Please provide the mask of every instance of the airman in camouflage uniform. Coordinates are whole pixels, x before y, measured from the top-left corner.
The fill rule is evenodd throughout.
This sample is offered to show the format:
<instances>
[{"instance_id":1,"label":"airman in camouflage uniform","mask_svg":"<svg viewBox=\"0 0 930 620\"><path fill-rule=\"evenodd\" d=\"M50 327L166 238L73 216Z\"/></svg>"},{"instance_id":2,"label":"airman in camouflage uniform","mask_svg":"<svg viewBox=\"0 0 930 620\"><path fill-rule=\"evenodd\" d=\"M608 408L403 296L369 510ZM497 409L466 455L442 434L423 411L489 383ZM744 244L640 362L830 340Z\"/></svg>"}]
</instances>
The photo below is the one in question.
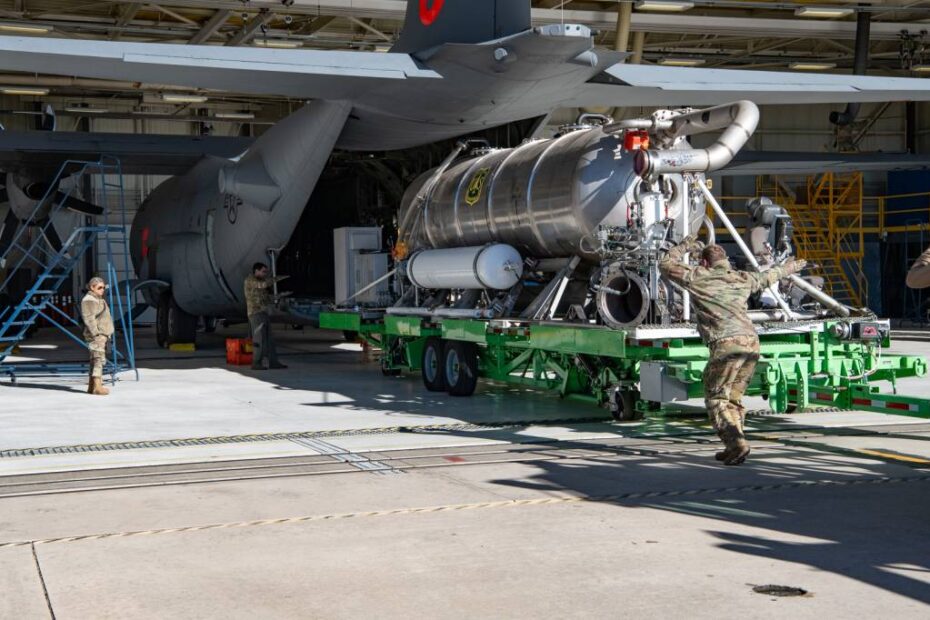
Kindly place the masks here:
<instances>
[{"instance_id":1,"label":"airman in camouflage uniform","mask_svg":"<svg viewBox=\"0 0 930 620\"><path fill-rule=\"evenodd\" d=\"M920 289L930 287L930 247L914 262L906 277L906 283L909 288Z\"/></svg>"},{"instance_id":2,"label":"airman in camouflage uniform","mask_svg":"<svg viewBox=\"0 0 930 620\"><path fill-rule=\"evenodd\" d=\"M269 271L267 266L261 263L256 263L253 267L252 274L245 279L244 290L253 345L253 370L264 370L263 360L267 357L270 369L282 369L287 367L278 361L275 345L272 337L269 312L274 303L272 291L275 283L284 280L288 276L269 277Z\"/></svg>"},{"instance_id":3,"label":"airman in camouflage uniform","mask_svg":"<svg viewBox=\"0 0 930 620\"><path fill-rule=\"evenodd\" d=\"M769 287L788 276L801 271L806 265L805 261L791 261L761 273L751 273L732 269L724 249L715 245L705 247L692 236L669 251L659 267L666 278L688 290L696 313L698 331L711 353L704 374L705 401L709 416L726 448L715 457L729 466L743 463L751 450L743 432L745 412L741 400L752 378L760 353L759 339L748 313L747 299L753 294ZM691 266L684 260L688 254L701 251L701 266Z\"/></svg>"},{"instance_id":4,"label":"airman in camouflage uniform","mask_svg":"<svg viewBox=\"0 0 930 620\"><path fill-rule=\"evenodd\" d=\"M89 349L90 363L88 393L94 395L109 395L109 390L103 386L103 370L106 363L106 349L109 339L114 335L114 326L110 310L105 298L106 284L102 278L94 277L88 283L88 291L81 303L81 315L84 327L83 335Z\"/></svg>"}]
</instances>

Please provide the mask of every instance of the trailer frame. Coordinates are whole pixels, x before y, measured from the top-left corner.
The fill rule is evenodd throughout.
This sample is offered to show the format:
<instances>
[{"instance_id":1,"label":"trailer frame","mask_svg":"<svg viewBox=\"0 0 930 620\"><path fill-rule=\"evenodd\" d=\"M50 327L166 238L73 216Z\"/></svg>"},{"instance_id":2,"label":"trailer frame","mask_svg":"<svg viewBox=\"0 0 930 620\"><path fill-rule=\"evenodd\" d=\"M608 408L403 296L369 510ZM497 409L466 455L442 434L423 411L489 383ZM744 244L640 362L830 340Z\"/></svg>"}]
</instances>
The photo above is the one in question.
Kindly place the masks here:
<instances>
[{"instance_id":1,"label":"trailer frame","mask_svg":"<svg viewBox=\"0 0 930 620\"><path fill-rule=\"evenodd\" d=\"M702 374L710 356L693 325L641 326L631 330L618 330L606 326L559 321L401 316L369 311L331 311L320 314L320 328L357 334L359 341L381 350L382 371L389 375L422 371L424 349L429 339L439 339L447 347L452 343L467 343L475 356L474 363L481 378L556 392L563 398L574 398L609 406L617 420L673 413L672 402L703 397ZM882 353L890 344L886 322L873 319L833 319L788 323L775 323L760 325L761 358L746 394L766 397L772 412L781 413L821 406L930 418L930 399L897 394L897 380L909 377L924 377L927 373L927 362L923 357ZM850 333L847 327L861 321L884 327L876 338L859 341L838 334ZM891 393L882 392L876 381L891 382Z\"/></svg>"}]
</instances>

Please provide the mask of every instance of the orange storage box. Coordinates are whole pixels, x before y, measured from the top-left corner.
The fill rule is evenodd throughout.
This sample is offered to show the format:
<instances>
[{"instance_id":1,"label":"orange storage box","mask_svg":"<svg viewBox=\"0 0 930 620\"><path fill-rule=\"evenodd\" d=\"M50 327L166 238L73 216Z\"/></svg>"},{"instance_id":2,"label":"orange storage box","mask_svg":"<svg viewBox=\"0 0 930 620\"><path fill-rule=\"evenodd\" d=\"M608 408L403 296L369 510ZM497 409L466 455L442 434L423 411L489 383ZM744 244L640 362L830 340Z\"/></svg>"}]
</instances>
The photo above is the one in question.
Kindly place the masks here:
<instances>
[{"instance_id":1,"label":"orange storage box","mask_svg":"<svg viewBox=\"0 0 930 620\"><path fill-rule=\"evenodd\" d=\"M251 365L253 361L253 347L251 339L238 339L228 338L226 341L227 363L231 365L235 365L239 366L246 365Z\"/></svg>"}]
</instances>

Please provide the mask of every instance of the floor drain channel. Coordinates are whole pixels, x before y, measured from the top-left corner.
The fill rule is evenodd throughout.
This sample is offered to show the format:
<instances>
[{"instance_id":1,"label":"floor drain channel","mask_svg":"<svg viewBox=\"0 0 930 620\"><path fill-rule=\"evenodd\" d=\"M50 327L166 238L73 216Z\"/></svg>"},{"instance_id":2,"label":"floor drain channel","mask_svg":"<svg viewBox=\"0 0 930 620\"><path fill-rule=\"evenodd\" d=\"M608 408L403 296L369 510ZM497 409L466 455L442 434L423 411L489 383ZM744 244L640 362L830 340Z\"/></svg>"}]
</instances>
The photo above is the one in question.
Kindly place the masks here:
<instances>
[{"instance_id":1,"label":"floor drain channel","mask_svg":"<svg viewBox=\"0 0 930 620\"><path fill-rule=\"evenodd\" d=\"M807 595L808 591L801 588L778 585L757 585L752 588L755 593L772 596L781 597L798 597Z\"/></svg>"},{"instance_id":2,"label":"floor drain channel","mask_svg":"<svg viewBox=\"0 0 930 620\"><path fill-rule=\"evenodd\" d=\"M359 454L352 452L333 444L317 439L294 439L289 441L313 450L323 455L329 456L337 460L348 464L358 469L378 474L398 474L402 472L383 462L371 460Z\"/></svg>"}]
</instances>

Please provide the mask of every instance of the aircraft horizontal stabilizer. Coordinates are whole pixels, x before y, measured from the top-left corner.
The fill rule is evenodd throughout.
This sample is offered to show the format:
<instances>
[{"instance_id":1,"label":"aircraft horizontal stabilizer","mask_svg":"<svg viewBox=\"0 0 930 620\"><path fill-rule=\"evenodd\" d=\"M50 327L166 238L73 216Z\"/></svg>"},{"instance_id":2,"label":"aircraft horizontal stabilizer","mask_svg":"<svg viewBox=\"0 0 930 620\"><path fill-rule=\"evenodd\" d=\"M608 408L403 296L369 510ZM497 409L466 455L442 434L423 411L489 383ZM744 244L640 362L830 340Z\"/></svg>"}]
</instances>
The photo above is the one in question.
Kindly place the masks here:
<instances>
[{"instance_id":1,"label":"aircraft horizontal stabilizer","mask_svg":"<svg viewBox=\"0 0 930 620\"><path fill-rule=\"evenodd\" d=\"M204 156L231 158L242 154L252 142L252 138L200 136L36 131L24 132L0 131L0 170L8 172L24 171L35 177L53 177L65 160L96 161L103 153L120 159L122 171L128 174L179 174L185 172Z\"/></svg>"},{"instance_id":2,"label":"aircraft horizontal stabilizer","mask_svg":"<svg viewBox=\"0 0 930 620\"><path fill-rule=\"evenodd\" d=\"M382 83L415 78L437 78L437 73L422 69L408 54L366 52L270 49L99 41L79 41L49 38L0 36L0 69L46 74L53 67L55 74L220 90L235 92L337 100L352 100Z\"/></svg>"},{"instance_id":3,"label":"aircraft horizontal stabilizer","mask_svg":"<svg viewBox=\"0 0 930 620\"><path fill-rule=\"evenodd\" d=\"M806 176L812 173L930 169L930 156L903 153L827 153L760 151L744 151L737 154L728 166L715 174L727 176L786 175L801 175Z\"/></svg>"},{"instance_id":4,"label":"aircraft horizontal stabilizer","mask_svg":"<svg viewBox=\"0 0 930 620\"><path fill-rule=\"evenodd\" d=\"M652 106L671 107L681 105L698 106L719 104L746 98L759 105L778 104L804 104L903 101L930 101L930 79L877 77L831 74L810 74L794 72L776 72L642 65L616 64L601 73L560 103L564 107L613 106Z\"/></svg>"}]
</instances>

